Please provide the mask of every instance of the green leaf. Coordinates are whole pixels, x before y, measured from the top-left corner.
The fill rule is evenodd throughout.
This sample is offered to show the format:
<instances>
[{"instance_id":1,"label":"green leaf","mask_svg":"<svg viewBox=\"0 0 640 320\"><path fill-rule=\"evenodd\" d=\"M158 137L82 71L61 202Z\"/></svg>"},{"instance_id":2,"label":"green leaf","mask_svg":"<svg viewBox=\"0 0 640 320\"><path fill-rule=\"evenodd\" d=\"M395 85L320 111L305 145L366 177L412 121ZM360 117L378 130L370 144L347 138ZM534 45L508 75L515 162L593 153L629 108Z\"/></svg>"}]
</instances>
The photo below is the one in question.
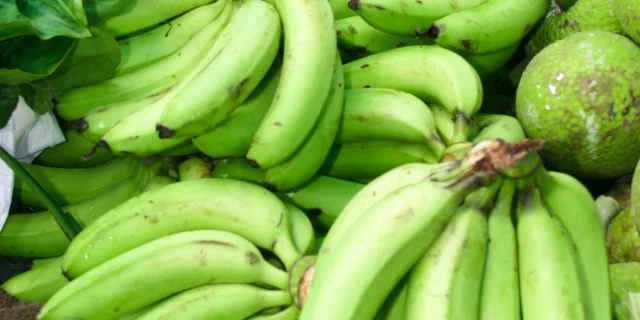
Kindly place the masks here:
<instances>
[{"instance_id":1,"label":"green leaf","mask_svg":"<svg viewBox=\"0 0 640 320\"><path fill-rule=\"evenodd\" d=\"M0 129L5 127L10 119L13 112L17 106L19 100L18 89L14 86L0 85Z\"/></svg>"},{"instance_id":2,"label":"green leaf","mask_svg":"<svg viewBox=\"0 0 640 320\"><path fill-rule=\"evenodd\" d=\"M38 80L33 82L18 85L19 90L26 103L32 110L38 114L43 114L51 110L54 106L53 102L54 92L53 88L44 80Z\"/></svg>"},{"instance_id":3,"label":"green leaf","mask_svg":"<svg viewBox=\"0 0 640 320\"><path fill-rule=\"evenodd\" d=\"M80 86L85 86L100 83L113 77L121 59L121 53L119 45L115 38L111 35L97 28L90 27L93 36L89 38L80 39L73 51L65 60L46 80L54 90L56 96L60 95L67 91Z\"/></svg>"},{"instance_id":4,"label":"green leaf","mask_svg":"<svg viewBox=\"0 0 640 320\"><path fill-rule=\"evenodd\" d=\"M125 12L132 6L135 5L136 0L84 0L84 6L87 17L90 24L95 24L95 22L103 20L107 18L115 16Z\"/></svg>"},{"instance_id":5,"label":"green leaf","mask_svg":"<svg viewBox=\"0 0 640 320\"><path fill-rule=\"evenodd\" d=\"M42 40L35 36L30 36L23 36L0 41L0 84L16 85L22 83L30 82L44 77L53 73L71 51L78 39L63 37L58 37L48 40Z\"/></svg>"},{"instance_id":6,"label":"green leaf","mask_svg":"<svg viewBox=\"0 0 640 320\"><path fill-rule=\"evenodd\" d=\"M12 38L25 35L35 35L43 40L47 40L55 37L62 36L77 38L82 38L92 36L88 29L84 27L86 20L82 3L74 0L0 0L0 40Z\"/></svg>"}]
</instances>

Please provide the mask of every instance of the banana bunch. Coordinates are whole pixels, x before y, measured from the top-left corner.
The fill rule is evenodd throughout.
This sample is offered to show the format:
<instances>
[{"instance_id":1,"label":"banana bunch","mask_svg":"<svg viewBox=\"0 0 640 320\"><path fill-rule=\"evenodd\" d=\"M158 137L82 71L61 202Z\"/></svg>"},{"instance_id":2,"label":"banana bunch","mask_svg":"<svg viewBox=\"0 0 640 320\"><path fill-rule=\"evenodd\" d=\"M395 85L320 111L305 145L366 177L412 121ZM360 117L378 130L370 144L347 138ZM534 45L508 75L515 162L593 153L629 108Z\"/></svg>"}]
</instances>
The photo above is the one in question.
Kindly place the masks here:
<instances>
[{"instance_id":1,"label":"banana bunch","mask_svg":"<svg viewBox=\"0 0 640 320\"><path fill-rule=\"evenodd\" d=\"M565 174L546 170L533 150L540 147L536 141L507 142L490 138L476 144L461 159L435 164L411 163L391 170L370 182L349 201L327 234L318 253L306 264L290 290L301 310L300 319L532 319L612 319L605 240L596 205L588 190L577 179Z\"/></svg>"},{"instance_id":2,"label":"banana bunch","mask_svg":"<svg viewBox=\"0 0 640 320\"><path fill-rule=\"evenodd\" d=\"M86 226L57 257L9 280L2 287L20 300L45 302L39 319L85 318L96 319L159 319L172 318L176 319L215 318L243 319L250 318L297 319L299 309L293 306L289 290L289 271L298 259L316 251L314 227L306 214L292 201L279 197L263 187L244 181L203 176L201 169L209 167L205 160L193 157L179 164L180 177L190 168L199 174L186 174L187 178L178 182L164 179L111 209Z\"/></svg>"}]
</instances>

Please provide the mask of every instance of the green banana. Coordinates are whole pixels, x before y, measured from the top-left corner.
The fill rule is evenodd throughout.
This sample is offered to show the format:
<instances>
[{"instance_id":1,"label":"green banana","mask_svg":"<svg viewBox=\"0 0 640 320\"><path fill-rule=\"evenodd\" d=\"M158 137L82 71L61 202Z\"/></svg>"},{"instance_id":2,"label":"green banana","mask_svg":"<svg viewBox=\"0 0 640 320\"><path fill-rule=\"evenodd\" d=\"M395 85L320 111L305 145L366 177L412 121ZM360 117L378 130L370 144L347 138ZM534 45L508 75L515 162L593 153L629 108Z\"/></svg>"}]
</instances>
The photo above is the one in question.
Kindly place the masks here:
<instances>
[{"instance_id":1,"label":"green banana","mask_svg":"<svg viewBox=\"0 0 640 320\"><path fill-rule=\"evenodd\" d=\"M482 79L488 78L490 76L495 74L500 68L504 67L507 63L514 55L518 49L520 44L520 40L514 44L494 52L483 54L472 54L465 52L458 52L476 71Z\"/></svg>"},{"instance_id":2,"label":"green banana","mask_svg":"<svg viewBox=\"0 0 640 320\"><path fill-rule=\"evenodd\" d=\"M144 189L143 192L149 191L152 190L159 188L178 182L179 181L175 178L167 176L154 176L148 183Z\"/></svg>"},{"instance_id":3,"label":"green banana","mask_svg":"<svg viewBox=\"0 0 640 320\"><path fill-rule=\"evenodd\" d=\"M190 138L211 130L228 117L230 113L250 95L267 73L275 59L280 45L281 27L278 13L273 5L262 1L249 1L241 5L211 50L214 57L176 96L169 100L155 126L161 138L182 137Z\"/></svg>"},{"instance_id":4,"label":"green banana","mask_svg":"<svg viewBox=\"0 0 640 320\"><path fill-rule=\"evenodd\" d=\"M182 92L208 65L215 58L218 51L216 44L222 39L218 39L220 34L234 14L237 5L231 2L224 10L220 17L203 29L193 41L202 39L205 46L200 58L193 61L191 66L184 78L167 92L159 99L139 110L124 117L103 136L98 145L105 147L117 154L126 153L133 153L140 156L149 155L172 148L186 142L189 138L160 139L156 130L156 124L171 100Z\"/></svg>"},{"instance_id":5,"label":"green banana","mask_svg":"<svg viewBox=\"0 0 640 320\"><path fill-rule=\"evenodd\" d=\"M327 157L319 172L322 174L347 180L370 179L374 178L392 169L404 164L416 162L431 163L435 163L439 160L436 156L433 151L426 146L421 144L412 144L389 141L368 141L366 142L357 142L335 145Z\"/></svg>"},{"instance_id":6,"label":"green banana","mask_svg":"<svg viewBox=\"0 0 640 320\"><path fill-rule=\"evenodd\" d=\"M461 132L456 132L456 128L457 124L455 117L450 114L445 108L437 105L431 105L430 108L432 112L435 124L436 130L439 136L444 143L448 146L453 144L457 142L467 141L469 135L468 133L463 136L460 136Z\"/></svg>"},{"instance_id":7,"label":"green banana","mask_svg":"<svg viewBox=\"0 0 640 320\"><path fill-rule=\"evenodd\" d=\"M424 41L414 36L404 37L386 33L375 28L369 25L361 16L354 16L338 20L335 23L337 34L338 47L349 52L355 53L358 55L365 55L379 53L395 48L410 45L422 45Z\"/></svg>"},{"instance_id":8,"label":"green banana","mask_svg":"<svg viewBox=\"0 0 640 320\"><path fill-rule=\"evenodd\" d=\"M492 209L489 213L488 224L488 246L480 297L479 320L520 320L520 298L518 270L518 253L515 227L512 220L511 211L516 184L508 180L503 183L495 201Z\"/></svg>"},{"instance_id":9,"label":"green banana","mask_svg":"<svg viewBox=\"0 0 640 320\"><path fill-rule=\"evenodd\" d=\"M148 311L137 317L138 320L197 319L201 318L216 319L243 319L256 313L263 309L282 306L291 305L291 298L286 291L264 289L250 284L212 284L193 288L179 293L160 302Z\"/></svg>"},{"instance_id":10,"label":"green banana","mask_svg":"<svg viewBox=\"0 0 640 320\"><path fill-rule=\"evenodd\" d=\"M426 144L438 158L446 147L438 136L433 115L427 105L415 96L398 90L379 88L359 88L346 90L343 115L339 132L335 144L375 140L384 140L420 144Z\"/></svg>"},{"instance_id":11,"label":"green banana","mask_svg":"<svg viewBox=\"0 0 640 320\"><path fill-rule=\"evenodd\" d=\"M360 218L340 240L340 245L335 247L329 252L320 251L313 276L313 284L301 312L300 320L326 319L343 320L372 319L387 296L403 276L427 249L454 214L456 209L468 193L479 187L476 179L459 179L459 183L451 186L451 182L438 182L425 181L404 187L381 200L365 215Z\"/></svg>"},{"instance_id":12,"label":"green banana","mask_svg":"<svg viewBox=\"0 0 640 320\"><path fill-rule=\"evenodd\" d=\"M245 157L251 145L255 133L262 120L268 111L273 99L280 80L280 71L279 63L276 62L269 73L265 77L260 84L243 103L239 106L218 126L211 131L193 138L192 143L203 153L215 159L229 157Z\"/></svg>"},{"instance_id":13,"label":"green banana","mask_svg":"<svg viewBox=\"0 0 640 320\"><path fill-rule=\"evenodd\" d=\"M138 159L129 157L119 157L90 168L53 168L26 163L22 163L22 167L38 182L51 197L57 205L63 206L76 203L96 197L123 181L130 178L139 171L142 164ZM45 208L37 193L21 180L17 178L14 182L13 189L13 199L19 203L37 208Z\"/></svg>"},{"instance_id":14,"label":"green banana","mask_svg":"<svg viewBox=\"0 0 640 320\"><path fill-rule=\"evenodd\" d=\"M187 142L165 151L159 153L159 155L163 156L172 157L176 157L196 154L200 152L197 148L192 142L193 141L187 141Z\"/></svg>"},{"instance_id":15,"label":"green banana","mask_svg":"<svg viewBox=\"0 0 640 320\"><path fill-rule=\"evenodd\" d=\"M300 255L295 247L289 227L290 219L285 206L277 197L265 189L247 182L212 178L179 182L144 193L124 203L105 214L81 232L70 245L65 254L63 265L66 274L71 278L76 278L87 271L128 250L158 238L179 232L202 229L213 229L234 232L248 239L260 247L274 252L288 268Z\"/></svg>"},{"instance_id":16,"label":"green banana","mask_svg":"<svg viewBox=\"0 0 640 320\"><path fill-rule=\"evenodd\" d=\"M612 313L610 304L603 301L610 301L610 293L607 268L608 262L606 244L604 232L594 200L588 190L576 179L566 174L558 172L546 172L542 169L537 181L537 186L551 214L561 222L569 235L577 252L578 273L585 288L585 304L587 314L590 319L610 319Z\"/></svg>"},{"instance_id":17,"label":"green banana","mask_svg":"<svg viewBox=\"0 0 640 320\"><path fill-rule=\"evenodd\" d=\"M219 29L226 24L225 14L221 12L221 16L200 31L180 49L172 54L154 63L128 73L120 75L95 85L79 87L69 91L56 100L56 110L58 115L65 120L72 120L80 118L109 104L146 98L156 95L161 95L189 77L193 70L203 59L218 36ZM231 5L226 5L224 10L228 11Z\"/></svg>"},{"instance_id":18,"label":"green banana","mask_svg":"<svg viewBox=\"0 0 640 320\"><path fill-rule=\"evenodd\" d=\"M334 18L336 21L342 19L358 15L348 7L349 0L329 0L329 1Z\"/></svg>"},{"instance_id":19,"label":"green banana","mask_svg":"<svg viewBox=\"0 0 640 320\"><path fill-rule=\"evenodd\" d=\"M298 251L303 255L310 254L315 250L315 232L312 223L304 212L293 204L289 202L284 202L290 217L290 225L292 238Z\"/></svg>"},{"instance_id":20,"label":"green banana","mask_svg":"<svg viewBox=\"0 0 640 320\"><path fill-rule=\"evenodd\" d=\"M31 270L47 265L52 262L58 261L57 260L61 257L53 257L49 258L43 258L33 259L32 261Z\"/></svg>"},{"instance_id":21,"label":"green banana","mask_svg":"<svg viewBox=\"0 0 640 320\"><path fill-rule=\"evenodd\" d=\"M209 163L203 159L198 157L193 157L186 160L179 164L178 169L179 181L186 181L200 179L205 178L209 178L211 171L211 167Z\"/></svg>"},{"instance_id":22,"label":"green banana","mask_svg":"<svg viewBox=\"0 0 640 320\"><path fill-rule=\"evenodd\" d=\"M519 122L516 118L507 115L491 114L476 114L474 121L477 125L477 134L471 137L471 141L476 142L489 139L502 139L508 142L515 142L524 140L526 137L524 130Z\"/></svg>"},{"instance_id":23,"label":"green banana","mask_svg":"<svg viewBox=\"0 0 640 320\"><path fill-rule=\"evenodd\" d=\"M558 220L554 219L546 208L538 190L534 188L521 190L518 199L518 213L517 228L519 271L519 280L523 319L586 319L585 307L581 293L581 285L571 247L573 243L564 232ZM602 301L599 304L609 304Z\"/></svg>"},{"instance_id":24,"label":"green banana","mask_svg":"<svg viewBox=\"0 0 640 320\"><path fill-rule=\"evenodd\" d=\"M228 0L218 0L211 4L201 6L190 11L147 32L118 41L120 46L121 58L120 63L116 69L116 75L124 74L140 68L164 58L169 55L177 51L182 47L202 29L215 20L222 12Z\"/></svg>"},{"instance_id":25,"label":"green banana","mask_svg":"<svg viewBox=\"0 0 640 320\"><path fill-rule=\"evenodd\" d=\"M468 120L480 108L482 100L482 86L479 76L473 67L459 55L453 52L434 45L426 45L422 46L411 46L394 49L362 58L351 62L344 66L346 89L369 87L394 89L412 94L429 103L434 103L442 106L452 115L460 115Z\"/></svg>"},{"instance_id":26,"label":"green banana","mask_svg":"<svg viewBox=\"0 0 640 320\"><path fill-rule=\"evenodd\" d=\"M469 52L477 54L483 54L495 52L512 46L520 42L547 13L549 4L547 0L489 0L476 7L450 14L434 21L432 25L424 34L433 39L440 46L461 52Z\"/></svg>"},{"instance_id":27,"label":"green banana","mask_svg":"<svg viewBox=\"0 0 640 320\"><path fill-rule=\"evenodd\" d=\"M6 256L36 258L58 257L64 253L69 244L69 240L61 229L56 221L49 211L20 214L10 214L0 232L0 254ZM143 168L139 173L104 192L96 197L60 208L76 220L81 227L86 227L103 214L140 193L150 179L151 173L149 169Z\"/></svg>"},{"instance_id":28,"label":"green banana","mask_svg":"<svg viewBox=\"0 0 640 320\"><path fill-rule=\"evenodd\" d=\"M257 315L247 318L247 320L297 320L300 313L299 309L295 306L291 306L275 314L269 315Z\"/></svg>"},{"instance_id":29,"label":"green banana","mask_svg":"<svg viewBox=\"0 0 640 320\"><path fill-rule=\"evenodd\" d=\"M481 189L470 195L462 206L458 208L452 220L447 226L427 252L413 267L410 272L405 307L405 320L422 319L476 319L478 314L484 263L487 246L487 220L485 214L490 206L499 184L495 184L491 187Z\"/></svg>"},{"instance_id":30,"label":"green banana","mask_svg":"<svg viewBox=\"0 0 640 320\"><path fill-rule=\"evenodd\" d=\"M217 178L241 180L254 183L255 184L262 184L265 175L264 171L252 167L242 158L230 158L226 159L222 159L216 160L212 173L212 177Z\"/></svg>"},{"instance_id":31,"label":"green banana","mask_svg":"<svg viewBox=\"0 0 640 320\"><path fill-rule=\"evenodd\" d=\"M343 111L344 97L344 80L341 60L336 51L335 64L333 70L333 77L329 93L324 104L323 110L320 115L313 129L305 141L300 147L290 158L279 164L266 170L264 185L271 190L286 191L301 186L312 178L322 166L331 149L340 125Z\"/></svg>"},{"instance_id":32,"label":"green banana","mask_svg":"<svg viewBox=\"0 0 640 320\"><path fill-rule=\"evenodd\" d=\"M313 179L303 186L281 194L284 198L307 211L309 215L313 216L312 222L326 230L329 229L347 204L358 192L363 189L364 185L359 183L321 175L316 175Z\"/></svg>"},{"instance_id":33,"label":"green banana","mask_svg":"<svg viewBox=\"0 0 640 320\"><path fill-rule=\"evenodd\" d=\"M410 272L404 276L387 297L384 303L381 307L376 316L373 320L386 320L405 319L406 315L406 310L405 306L408 288L407 284L409 279Z\"/></svg>"},{"instance_id":34,"label":"green banana","mask_svg":"<svg viewBox=\"0 0 640 320\"><path fill-rule=\"evenodd\" d=\"M97 151L90 159L84 160L83 156L91 152L95 144L84 138L74 130L70 128L64 128L63 133L65 137L65 142L43 150L34 161L34 163L48 167L67 168L81 168L93 166L115 158L115 155L108 151L103 149Z\"/></svg>"},{"instance_id":35,"label":"green banana","mask_svg":"<svg viewBox=\"0 0 640 320\"><path fill-rule=\"evenodd\" d=\"M388 0L350 0L349 7L365 20L369 24L375 28L384 32L401 36L423 36L424 32L428 30L432 23L437 20L460 11L471 9L488 1L486 0L464 0L453 3L451 1L441 0L400 1Z\"/></svg>"},{"instance_id":36,"label":"green banana","mask_svg":"<svg viewBox=\"0 0 640 320\"><path fill-rule=\"evenodd\" d=\"M62 258L58 257L45 265L19 274L11 278L2 284L2 289L15 298L21 301L32 302L45 302L56 292L70 282L61 272L60 265Z\"/></svg>"},{"instance_id":37,"label":"green banana","mask_svg":"<svg viewBox=\"0 0 640 320\"><path fill-rule=\"evenodd\" d=\"M100 28L106 31L115 37L121 37L158 24L170 19L183 13L215 1L213 0L183 0L178 2L172 1L142 0L136 0L126 4L125 10L121 13L114 15L102 16L98 13L97 15L89 15L89 21L92 25Z\"/></svg>"},{"instance_id":38,"label":"green banana","mask_svg":"<svg viewBox=\"0 0 640 320\"><path fill-rule=\"evenodd\" d=\"M276 96L268 112L255 133L253 142L247 154L253 166L263 169L268 169L282 163L293 155L309 136L322 111L326 98L329 94L335 59L336 37L333 27L333 19L330 4L326 1L275 0L275 5L282 19L284 38L283 66Z\"/></svg>"},{"instance_id":39,"label":"green banana","mask_svg":"<svg viewBox=\"0 0 640 320\"><path fill-rule=\"evenodd\" d=\"M257 283L287 290L287 273L274 267L265 261L257 247L242 237L229 232L214 230L199 230L179 233L160 238L132 249L100 265L72 281L50 298L40 311L38 318L43 320L73 318L113 319L137 310L171 295L187 289L207 284L228 283Z\"/></svg>"}]
</instances>

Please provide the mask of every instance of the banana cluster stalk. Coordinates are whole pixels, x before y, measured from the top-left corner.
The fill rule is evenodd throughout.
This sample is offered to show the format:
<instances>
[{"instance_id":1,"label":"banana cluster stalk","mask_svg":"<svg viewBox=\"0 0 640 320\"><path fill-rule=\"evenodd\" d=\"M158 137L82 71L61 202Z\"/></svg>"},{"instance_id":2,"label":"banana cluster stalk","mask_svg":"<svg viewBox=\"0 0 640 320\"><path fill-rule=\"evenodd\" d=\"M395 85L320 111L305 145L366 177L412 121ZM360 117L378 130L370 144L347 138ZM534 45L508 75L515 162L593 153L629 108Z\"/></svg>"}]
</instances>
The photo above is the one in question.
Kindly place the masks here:
<instances>
[{"instance_id":1,"label":"banana cluster stalk","mask_svg":"<svg viewBox=\"0 0 640 320\"><path fill-rule=\"evenodd\" d=\"M303 268L302 275L293 279L298 286L290 289L301 309L300 319L530 319L611 319L607 257L602 227L594 200L582 184L569 175L545 170L533 149L540 147L535 141L506 143L510 151L519 150L516 157L500 155L496 148L496 140L490 139L477 144L460 159L437 164L407 164L391 170L370 182L349 201L326 235L317 255ZM482 150L489 152L484 160Z\"/></svg>"}]
</instances>

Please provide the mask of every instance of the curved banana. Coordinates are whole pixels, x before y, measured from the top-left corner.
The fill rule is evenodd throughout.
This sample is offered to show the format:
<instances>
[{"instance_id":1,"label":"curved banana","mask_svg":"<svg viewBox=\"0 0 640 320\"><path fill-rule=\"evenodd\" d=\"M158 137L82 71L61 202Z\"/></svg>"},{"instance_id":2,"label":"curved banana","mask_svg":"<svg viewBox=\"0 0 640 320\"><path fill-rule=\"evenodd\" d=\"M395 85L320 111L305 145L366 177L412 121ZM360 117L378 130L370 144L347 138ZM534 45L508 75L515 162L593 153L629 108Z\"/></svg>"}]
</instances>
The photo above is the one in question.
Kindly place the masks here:
<instances>
[{"instance_id":1,"label":"curved banana","mask_svg":"<svg viewBox=\"0 0 640 320\"><path fill-rule=\"evenodd\" d=\"M283 162L292 156L308 137L321 113L330 89L335 59L336 37L333 27L333 18L330 5L327 1L275 0L275 5L282 19L284 38L283 66L275 100L257 130L247 156L254 166L264 169L268 169Z\"/></svg>"},{"instance_id":2,"label":"curved banana","mask_svg":"<svg viewBox=\"0 0 640 320\"><path fill-rule=\"evenodd\" d=\"M518 202L517 239L518 239L519 279L522 310L522 319L586 319L585 311L577 265L578 261L574 261L571 239L565 233L559 221L555 219L545 207L539 191L534 188L529 188L520 192ZM600 304L610 305L601 301Z\"/></svg>"},{"instance_id":3,"label":"curved banana","mask_svg":"<svg viewBox=\"0 0 640 320\"><path fill-rule=\"evenodd\" d=\"M222 12L228 0L218 0L211 4L204 5L189 11L180 16L161 25L147 32L127 38L118 41L120 46L121 56L120 64L116 67L116 75L127 73L157 61L177 51L182 47L202 29L215 20Z\"/></svg>"},{"instance_id":4,"label":"curved banana","mask_svg":"<svg viewBox=\"0 0 640 320\"><path fill-rule=\"evenodd\" d=\"M215 57L174 97L168 102L156 124L160 138L183 137L192 137L211 130L228 117L231 112L248 97L266 75L275 59L280 45L281 28L279 15L274 6L264 1L248 1L240 6L229 23L225 28L211 50Z\"/></svg>"},{"instance_id":5,"label":"curved banana","mask_svg":"<svg viewBox=\"0 0 640 320\"><path fill-rule=\"evenodd\" d=\"M607 266L608 262L606 244L604 232L594 200L588 190L576 179L566 174L558 172L546 172L542 170L536 184L551 214L560 221L566 230L577 252L578 273L585 288L584 294L586 311L590 319L611 319L611 305L602 301L610 301L610 295Z\"/></svg>"},{"instance_id":6,"label":"curved banana","mask_svg":"<svg viewBox=\"0 0 640 320\"><path fill-rule=\"evenodd\" d=\"M507 48L520 42L547 12L549 4L549 0L489 0L476 7L450 14L435 21L432 25L424 34L433 39L438 45L452 50L482 54L494 52Z\"/></svg>"},{"instance_id":7,"label":"curved banana","mask_svg":"<svg viewBox=\"0 0 640 320\"><path fill-rule=\"evenodd\" d=\"M21 301L32 302L45 302L58 291L70 282L62 273L60 266L62 260L59 256L45 265L27 271L14 276L2 284L2 289L15 298Z\"/></svg>"},{"instance_id":8,"label":"curved banana","mask_svg":"<svg viewBox=\"0 0 640 320\"><path fill-rule=\"evenodd\" d=\"M59 206L64 206L93 198L109 190L121 182L130 178L139 171L142 165L139 159L130 157L119 157L93 167L85 168L53 168L26 163L22 163L23 168L36 180ZM17 177L13 186L13 199L25 205L37 208L45 208L38 194Z\"/></svg>"},{"instance_id":9,"label":"curved banana","mask_svg":"<svg viewBox=\"0 0 640 320\"><path fill-rule=\"evenodd\" d=\"M431 105L430 108L432 112L435 124L436 130L439 136L444 143L448 146L461 141L465 141L468 139L469 133L463 137L459 136L459 132L456 132L456 128L457 124L455 117L450 114L445 108L437 105Z\"/></svg>"},{"instance_id":10,"label":"curved banana","mask_svg":"<svg viewBox=\"0 0 640 320\"><path fill-rule=\"evenodd\" d=\"M512 218L511 210L515 191L515 183L507 180L502 184L492 209L489 213L488 224L488 240L487 254L480 296L479 315L479 320L520 320L520 298L518 268L518 251L515 227Z\"/></svg>"},{"instance_id":11,"label":"curved banana","mask_svg":"<svg viewBox=\"0 0 640 320\"><path fill-rule=\"evenodd\" d=\"M299 319L300 312L297 306L291 306L275 314L269 315L257 315L247 318L247 320L295 320Z\"/></svg>"},{"instance_id":12,"label":"curved banana","mask_svg":"<svg viewBox=\"0 0 640 320\"><path fill-rule=\"evenodd\" d=\"M337 34L338 47L349 52L355 53L359 55L365 55L378 53L399 47L403 47L409 45L422 45L424 41L415 36L409 37L404 37L386 33L375 28L369 25L361 16L354 16L338 20L335 23Z\"/></svg>"},{"instance_id":13,"label":"curved banana","mask_svg":"<svg viewBox=\"0 0 640 320\"><path fill-rule=\"evenodd\" d=\"M115 158L115 155L108 151L103 149L97 151L90 159L84 160L83 156L91 152L95 144L83 137L71 128L66 128L62 131L65 137L65 142L43 150L34 161L34 163L49 167L66 168L81 168L93 166Z\"/></svg>"},{"instance_id":14,"label":"curved banana","mask_svg":"<svg viewBox=\"0 0 640 320\"><path fill-rule=\"evenodd\" d=\"M482 100L482 86L479 76L473 67L459 55L453 52L435 45L426 45L422 46L411 46L394 49L362 58L351 62L344 66L346 89L369 87L394 89L412 94L429 103L434 103L442 106L453 115L460 115L468 120L480 108Z\"/></svg>"},{"instance_id":15,"label":"curved banana","mask_svg":"<svg viewBox=\"0 0 640 320\"><path fill-rule=\"evenodd\" d=\"M65 120L72 120L80 118L109 104L145 98L161 94L188 78L192 71L203 59L218 36L219 29L227 23L223 12L221 16L200 31L180 49L172 54L154 63L128 73L120 75L95 85L79 87L69 91L56 100L56 113ZM226 5L225 10L231 6Z\"/></svg>"},{"instance_id":16,"label":"curved banana","mask_svg":"<svg viewBox=\"0 0 640 320\"><path fill-rule=\"evenodd\" d=\"M257 247L247 240L235 234L223 231L211 230L199 230L179 233L160 238L132 249L100 265L74 280L57 292L41 309L38 318L45 320L51 319L80 318L113 319L137 310L178 292L206 284L229 283L253 283L266 285L286 290L288 279L286 272L275 268L265 261Z\"/></svg>"},{"instance_id":17,"label":"curved banana","mask_svg":"<svg viewBox=\"0 0 640 320\"><path fill-rule=\"evenodd\" d=\"M345 90L344 110L339 132L335 144L376 140L386 140L410 143L425 144L439 157L445 148L444 144L438 136L433 115L429 107L418 98L410 94L397 90L381 88L359 88Z\"/></svg>"},{"instance_id":18,"label":"curved banana","mask_svg":"<svg viewBox=\"0 0 640 320\"><path fill-rule=\"evenodd\" d=\"M209 178L211 171L211 166L208 162L201 158L196 157L192 157L182 162L178 166L178 171L179 181L184 181L195 180L205 178Z\"/></svg>"},{"instance_id":19,"label":"curved banana","mask_svg":"<svg viewBox=\"0 0 640 320\"><path fill-rule=\"evenodd\" d=\"M336 21L342 19L354 16L358 15L357 14L349 8L349 0L329 0L329 1L334 18Z\"/></svg>"},{"instance_id":20,"label":"curved banana","mask_svg":"<svg viewBox=\"0 0 640 320\"><path fill-rule=\"evenodd\" d=\"M49 211L20 214L10 214L0 232L0 255L15 257L39 258L56 257L64 254L69 244L69 240ZM93 198L60 208L75 219L81 227L86 227L103 214L140 193L147 184L151 176L150 170L145 168L134 176L109 189Z\"/></svg>"},{"instance_id":21,"label":"curved banana","mask_svg":"<svg viewBox=\"0 0 640 320\"><path fill-rule=\"evenodd\" d=\"M370 25L379 30L392 34L403 36L422 36L424 32L428 30L432 22L456 12L467 10L479 6L488 0L465 0L453 2L446 0L395 1L393 0L350 0L349 7L365 20Z\"/></svg>"},{"instance_id":22,"label":"curved banana","mask_svg":"<svg viewBox=\"0 0 640 320\"><path fill-rule=\"evenodd\" d=\"M291 234L296 247L299 252L304 255L311 254L315 248L315 232L312 223L304 212L290 202L285 202L290 218L290 222Z\"/></svg>"},{"instance_id":23,"label":"curved banana","mask_svg":"<svg viewBox=\"0 0 640 320\"><path fill-rule=\"evenodd\" d=\"M212 177L217 178L241 180L261 185L264 180L265 172L250 166L244 158L230 158L217 160L216 159L212 173Z\"/></svg>"},{"instance_id":24,"label":"curved banana","mask_svg":"<svg viewBox=\"0 0 640 320\"><path fill-rule=\"evenodd\" d=\"M389 141L369 141L365 142L357 142L335 145L327 157L319 172L322 174L347 180L371 179L377 177L390 170L404 164L417 162L430 163L437 163L438 159L432 150L426 146L421 144L412 144Z\"/></svg>"},{"instance_id":25,"label":"curved banana","mask_svg":"<svg viewBox=\"0 0 640 320\"><path fill-rule=\"evenodd\" d=\"M300 256L293 242L289 226L290 217L283 203L274 195L265 189L247 182L212 178L180 182L144 193L120 205L102 216L79 234L70 245L65 254L63 265L66 274L71 278L75 278L108 260L128 250L158 238L179 232L203 229L213 229L234 232L248 239L260 247L274 252L288 268Z\"/></svg>"},{"instance_id":26,"label":"curved banana","mask_svg":"<svg viewBox=\"0 0 640 320\"><path fill-rule=\"evenodd\" d=\"M500 68L504 67L509 60L513 57L519 47L520 41L512 45L494 52L483 54L472 54L465 52L459 52L460 55L475 69L479 76L483 79L495 74Z\"/></svg>"},{"instance_id":27,"label":"curved banana","mask_svg":"<svg viewBox=\"0 0 640 320\"><path fill-rule=\"evenodd\" d=\"M501 139L507 142L516 142L524 140L526 137L524 130L518 120L514 117L496 114L478 114L474 117L474 121L477 125L478 129L478 133L471 137L471 141L475 143L485 140L492 139Z\"/></svg>"},{"instance_id":28,"label":"curved banana","mask_svg":"<svg viewBox=\"0 0 640 320\"><path fill-rule=\"evenodd\" d=\"M386 197L376 204L368 214L361 217L340 240L340 244L327 253L321 251L315 266L313 281L309 295L303 305L300 320L331 319L335 320L372 319L387 296L402 277L429 247L468 193L479 187L470 183L471 179L462 179L458 184L452 185L446 182L436 183L429 181L420 182L403 188Z\"/></svg>"},{"instance_id":29,"label":"curved banana","mask_svg":"<svg viewBox=\"0 0 640 320\"><path fill-rule=\"evenodd\" d=\"M188 141L184 143L175 147L159 153L159 155L163 156L172 157L176 157L196 154L200 152L196 146L191 142L193 141Z\"/></svg>"},{"instance_id":30,"label":"curved banana","mask_svg":"<svg viewBox=\"0 0 640 320\"><path fill-rule=\"evenodd\" d=\"M280 67L276 63L258 86L244 102L239 106L218 126L211 131L198 136L192 139L193 144L203 153L215 159L219 158L234 157L245 157L251 145L255 132L268 111L273 99L280 80Z\"/></svg>"},{"instance_id":31,"label":"curved banana","mask_svg":"<svg viewBox=\"0 0 640 320\"><path fill-rule=\"evenodd\" d=\"M243 319L267 308L291 305L291 298L287 291L275 290L269 290L250 284L212 284L193 288L179 293L160 302L149 310L135 318L139 320L184 319L197 319L201 318L214 319Z\"/></svg>"},{"instance_id":32,"label":"curved banana","mask_svg":"<svg viewBox=\"0 0 640 320\"><path fill-rule=\"evenodd\" d=\"M405 319L409 320L428 319L477 319L487 243L487 220L485 214L491 205L497 184L492 187L481 189L469 196L467 200L474 196L482 199L476 202L466 201L464 205L459 208L452 219L427 252L413 267L410 272L405 307Z\"/></svg>"},{"instance_id":33,"label":"curved banana","mask_svg":"<svg viewBox=\"0 0 640 320\"><path fill-rule=\"evenodd\" d=\"M333 70L333 77L329 93L324 104L323 109L313 129L309 134L306 141L299 148L290 158L279 164L266 170L264 185L271 190L287 191L302 185L311 179L318 171L321 168L331 149L340 125L343 111L344 97L344 80L341 60L336 51L335 63Z\"/></svg>"},{"instance_id":34,"label":"curved banana","mask_svg":"<svg viewBox=\"0 0 640 320\"><path fill-rule=\"evenodd\" d=\"M347 204L357 193L365 187L363 184L322 175L317 175L303 186L282 194L285 198L307 211L309 215L313 217L313 222L325 229L329 229Z\"/></svg>"},{"instance_id":35,"label":"curved banana","mask_svg":"<svg viewBox=\"0 0 640 320\"><path fill-rule=\"evenodd\" d=\"M106 16L102 17L98 15L89 15L89 20L90 24L106 31L115 37L121 37L163 22L181 14L212 2L212 0L185 0L177 2L165 0L160 1L156 0L137 0L127 4L124 12L114 15Z\"/></svg>"},{"instance_id":36,"label":"curved banana","mask_svg":"<svg viewBox=\"0 0 640 320\"><path fill-rule=\"evenodd\" d=\"M151 155L161 151L167 150L186 142L189 138L160 139L156 130L156 124L171 100L179 94L201 73L216 56L218 39L222 30L226 28L228 20L234 15L236 4L230 3L224 10L220 17L203 29L193 41L202 36L207 41L201 58L195 60L181 82L172 87L157 100L141 109L124 117L107 132L101 139L98 145L106 148L117 154L131 153L141 156Z\"/></svg>"}]
</instances>

